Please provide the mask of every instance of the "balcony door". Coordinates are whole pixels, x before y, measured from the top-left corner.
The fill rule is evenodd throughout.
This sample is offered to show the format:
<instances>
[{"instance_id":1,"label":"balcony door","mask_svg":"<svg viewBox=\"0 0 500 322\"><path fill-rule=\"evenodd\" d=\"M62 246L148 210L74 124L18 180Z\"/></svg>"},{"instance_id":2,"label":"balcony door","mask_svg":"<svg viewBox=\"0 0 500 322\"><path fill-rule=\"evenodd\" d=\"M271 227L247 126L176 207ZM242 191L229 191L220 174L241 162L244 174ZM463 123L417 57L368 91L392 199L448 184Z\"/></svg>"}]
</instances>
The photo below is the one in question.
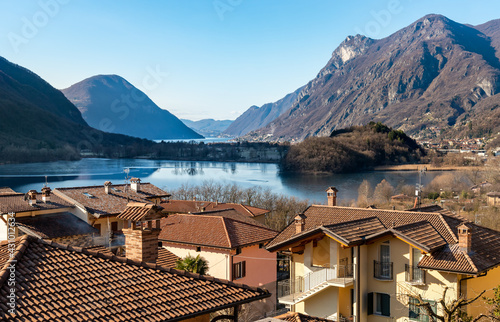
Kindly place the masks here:
<instances>
[{"instance_id":1,"label":"balcony door","mask_svg":"<svg viewBox=\"0 0 500 322\"><path fill-rule=\"evenodd\" d=\"M391 276L391 268L390 249L390 245L385 243L380 245L380 263L381 267L380 274L381 272L381 277L390 278Z\"/></svg>"}]
</instances>

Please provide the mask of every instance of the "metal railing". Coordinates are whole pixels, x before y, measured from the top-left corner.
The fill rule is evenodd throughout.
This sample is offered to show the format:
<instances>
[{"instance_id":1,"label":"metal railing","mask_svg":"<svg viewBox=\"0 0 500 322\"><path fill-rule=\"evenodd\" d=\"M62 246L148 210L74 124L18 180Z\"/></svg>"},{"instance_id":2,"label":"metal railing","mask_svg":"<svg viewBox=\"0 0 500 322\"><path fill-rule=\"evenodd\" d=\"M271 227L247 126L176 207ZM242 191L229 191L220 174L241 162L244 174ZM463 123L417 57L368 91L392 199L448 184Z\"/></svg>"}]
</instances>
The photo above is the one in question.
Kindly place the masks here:
<instances>
[{"instance_id":1,"label":"metal railing","mask_svg":"<svg viewBox=\"0 0 500 322\"><path fill-rule=\"evenodd\" d=\"M374 277L378 279L385 280L392 280L393 278L393 262L381 262L374 260Z\"/></svg>"},{"instance_id":2,"label":"metal railing","mask_svg":"<svg viewBox=\"0 0 500 322\"><path fill-rule=\"evenodd\" d=\"M278 288L277 292L279 298L290 295L303 293L308 291L325 282L333 280L340 280L344 282L348 279L353 279L353 264L348 265L336 265L332 267L327 267L318 269L302 277L298 277L294 279L290 279L278 281Z\"/></svg>"},{"instance_id":3,"label":"metal railing","mask_svg":"<svg viewBox=\"0 0 500 322\"><path fill-rule=\"evenodd\" d=\"M411 283L421 284L425 284L425 271L415 266L412 266L408 264L405 264L405 281Z\"/></svg>"}]
</instances>

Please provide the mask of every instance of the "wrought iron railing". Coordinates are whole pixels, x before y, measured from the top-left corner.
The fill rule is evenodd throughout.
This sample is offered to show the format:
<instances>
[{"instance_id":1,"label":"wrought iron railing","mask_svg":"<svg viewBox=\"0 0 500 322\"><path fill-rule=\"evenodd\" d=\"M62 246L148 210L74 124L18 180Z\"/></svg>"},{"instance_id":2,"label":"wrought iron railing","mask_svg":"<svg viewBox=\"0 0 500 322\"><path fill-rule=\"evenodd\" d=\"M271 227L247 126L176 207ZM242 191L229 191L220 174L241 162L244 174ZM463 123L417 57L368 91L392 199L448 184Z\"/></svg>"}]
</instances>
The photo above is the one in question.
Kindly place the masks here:
<instances>
[{"instance_id":1,"label":"wrought iron railing","mask_svg":"<svg viewBox=\"0 0 500 322\"><path fill-rule=\"evenodd\" d=\"M425 284L425 271L415 266L412 266L408 264L405 264L405 281L411 283L421 284Z\"/></svg>"},{"instance_id":2,"label":"wrought iron railing","mask_svg":"<svg viewBox=\"0 0 500 322\"><path fill-rule=\"evenodd\" d=\"M385 280L392 280L393 278L393 263L391 262L381 262L374 260L374 277L378 279Z\"/></svg>"}]
</instances>

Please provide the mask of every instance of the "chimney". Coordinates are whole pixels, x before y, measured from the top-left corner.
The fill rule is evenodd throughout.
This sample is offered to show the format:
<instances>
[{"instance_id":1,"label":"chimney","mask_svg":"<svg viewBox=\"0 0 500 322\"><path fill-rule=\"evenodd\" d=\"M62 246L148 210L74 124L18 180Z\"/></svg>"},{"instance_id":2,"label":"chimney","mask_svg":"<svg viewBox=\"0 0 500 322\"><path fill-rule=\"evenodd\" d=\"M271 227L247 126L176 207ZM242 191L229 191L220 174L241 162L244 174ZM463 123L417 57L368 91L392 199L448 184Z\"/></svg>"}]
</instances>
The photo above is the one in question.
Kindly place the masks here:
<instances>
[{"instance_id":1,"label":"chimney","mask_svg":"<svg viewBox=\"0 0 500 322\"><path fill-rule=\"evenodd\" d=\"M110 193L110 189L112 184L110 181L106 181L104 184L104 189L106 194L109 194Z\"/></svg>"},{"instance_id":2,"label":"chimney","mask_svg":"<svg viewBox=\"0 0 500 322\"><path fill-rule=\"evenodd\" d=\"M305 227L305 220L307 217L303 214L298 214L294 219L296 231L296 234L298 234L304 231Z\"/></svg>"},{"instance_id":3,"label":"chimney","mask_svg":"<svg viewBox=\"0 0 500 322\"><path fill-rule=\"evenodd\" d=\"M126 257L132 260L145 262L156 263L158 256L158 237L160 233L160 220L156 220L155 228L153 228L153 221L148 221L147 227L144 226L145 222L132 222L131 227L122 229L125 239L125 247Z\"/></svg>"},{"instance_id":4,"label":"chimney","mask_svg":"<svg viewBox=\"0 0 500 322\"><path fill-rule=\"evenodd\" d=\"M131 191L132 190L136 192L139 192L140 190L140 184L141 180L138 178L131 178L130 183L131 187Z\"/></svg>"},{"instance_id":5,"label":"chimney","mask_svg":"<svg viewBox=\"0 0 500 322\"><path fill-rule=\"evenodd\" d=\"M28 193L28 201L30 206L35 206L37 202L37 191L35 190L30 190Z\"/></svg>"},{"instance_id":6,"label":"chimney","mask_svg":"<svg viewBox=\"0 0 500 322\"><path fill-rule=\"evenodd\" d=\"M337 193L338 191L335 187L331 186L325 191L327 192L328 206L336 206Z\"/></svg>"},{"instance_id":7,"label":"chimney","mask_svg":"<svg viewBox=\"0 0 500 322\"><path fill-rule=\"evenodd\" d=\"M42 199L44 203L50 202L50 199L51 191L50 187L49 187L46 186L41 189L42 195Z\"/></svg>"},{"instance_id":8,"label":"chimney","mask_svg":"<svg viewBox=\"0 0 500 322\"><path fill-rule=\"evenodd\" d=\"M472 245L470 228L467 225L463 224L458 227L458 231L459 247L462 251L468 253L471 251Z\"/></svg>"}]
</instances>

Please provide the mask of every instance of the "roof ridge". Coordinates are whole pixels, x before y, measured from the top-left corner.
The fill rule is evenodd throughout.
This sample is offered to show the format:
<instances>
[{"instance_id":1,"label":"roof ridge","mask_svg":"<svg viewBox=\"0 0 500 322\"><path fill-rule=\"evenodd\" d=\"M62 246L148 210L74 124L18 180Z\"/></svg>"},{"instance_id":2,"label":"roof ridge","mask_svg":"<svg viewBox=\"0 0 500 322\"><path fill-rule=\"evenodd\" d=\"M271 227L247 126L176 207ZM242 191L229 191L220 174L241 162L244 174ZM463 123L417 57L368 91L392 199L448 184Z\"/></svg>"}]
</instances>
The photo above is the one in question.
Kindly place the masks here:
<instances>
[{"instance_id":1,"label":"roof ridge","mask_svg":"<svg viewBox=\"0 0 500 322\"><path fill-rule=\"evenodd\" d=\"M211 218L222 218L236 222L240 223L259 228L267 230L274 232L278 232L268 227L259 226L258 224L255 224L244 221L238 219L230 218L222 216L214 216L204 215L202 214L207 212L198 212L196 213L187 213L189 214L181 213L172 214L175 215L188 216L199 217L204 216L202 217ZM227 209L225 210L229 210L231 209Z\"/></svg>"},{"instance_id":2,"label":"roof ridge","mask_svg":"<svg viewBox=\"0 0 500 322\"><path fill-rule=\"evenodd\" d=\"M352 210L371 211L378 211L390 213L408 213L415 214L436 215L440 213L434 212L421 212L413 211L399 210L385 209L379 208L375 209L365 208L355 207L341 206L337 206L317 205L313 204L307 208L313 207L334 208L348 209Z\"/></svg>"},{"instance_id":3,"label":"roof ridge","mask_svg":"<svg viewBox=\"0 0 500 322\"><path fill-rule=\"evenodd\" d=\"M476 266L473 261L470 257L468 253L466 252L464 252L464 255L466 259L472 267L476 273L479 272L478 268Z\"/></svg>"},{"instance_id":4,"label":"roof ridge","mask_svg":"<svg viewBox=\"0 0 500 322\"><path fill-rule=\"evenodd\" d=\"M4 283L7 279L10 274L9 266L13 263L15 264L20 258L22 256L32 240L36 240L37 238L27 235L23 235L25 236L19 237L20 241L15 250L12 257L8 256L10 257L6 262L3 267L0 271L0 285L3 285ZM11 241L7 241L8 244Z\"/></svg>"},{"instance_id":5,"label":"roof ridge","mask_svg":"<svg viewBox=\"0 0 500 322\"><path fill-rule=\"evenodd\" d=\"M258 287L253 287L245 284L237 283L227 280L220 279L210 276L198 274L166 267L155 263L148 263L146 262L133 260L126 257L120 257L115 255L111 255L101 252L91 251L86 248L79 247L47 240L39 239L29 236L25 239L30 239L35 242L70 251L73 251L100 258L123 263L140 267L155 269L177 275L201 280L214 282L220 284L234 286L258 292L264 292L268 295L269 291Z\"/></svg>"},{"instance_id":6,"label":"roof ridge","mask_svg":"<svg viewBox=\"0 0 500 322\"><path fill-rule=\"evenodd\" d=\"M455 242L458 243L458 240L455 234L444 218L444 215L439 213L439 217L445 226L448 230L452 237ZM458 220L460 219L452 217L450 216L448 216L446 217L452 218ZM442 236L441 236L441 237L445 238Z\"/></svg>"},{"instance_id":7,"label":"roof ridge","mask_svg":"<svg viewBox=\"0 0 500 322\"><path fill-rule=\"evenodd\" d=\"M103 185L91 185L93 186L88 185L90 186L85 186L67 187L62 187L54 188L54 190L58 190L65 189L63 190L75 189L94 188L100 188L105 186ZM111 187L116 186L122 186L129 185L124 183L122 184L114 184L110 185ZM147 184L152 184L149 182L141 182L140 184L142 185ZM163 190L162 188L161 190Z\"/></svg>"},{"instance_id":8,"label":"roof ridge","mask_svg":"<svg viewBox=\"0 0 500 322\"><path fill-rule=\"evenodd\" d=\"M233 246L233 245L230 235L229 237L228 228L226 223L226 219L229 219L225 217L220 217L222 220L223 225L225 234L227 238L229 245L229 246L232 250Z\"/></svg>"}]
</instances>

